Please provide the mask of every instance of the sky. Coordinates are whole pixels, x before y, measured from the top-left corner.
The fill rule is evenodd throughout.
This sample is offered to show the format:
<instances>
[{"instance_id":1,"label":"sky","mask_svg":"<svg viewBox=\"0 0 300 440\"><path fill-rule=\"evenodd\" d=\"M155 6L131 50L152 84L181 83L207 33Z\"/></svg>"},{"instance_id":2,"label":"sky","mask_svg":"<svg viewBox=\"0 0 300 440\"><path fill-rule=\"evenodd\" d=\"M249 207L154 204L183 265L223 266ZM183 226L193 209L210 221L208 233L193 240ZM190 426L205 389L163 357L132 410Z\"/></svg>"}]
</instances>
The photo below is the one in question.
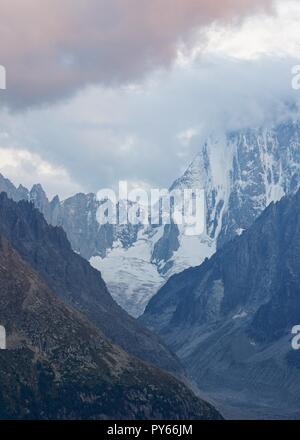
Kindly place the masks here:
<instances>
[{"instance_id":1,"label":"sky","mask_svg":"<svg viewBox=\"0 0 300 440\"><path fill-rule=\"evenodd\" d=\"M277 1L229 0L218 1L186 0L110 0L62 1L54 0L0 0L0 64L6 68L7 90L0 90L0 172L17 184L28 186L40 182L51 197L58 193L62 199L78 191L88 192L106 188L115 188L120 180L126 180L134 187L168 187L184 170L208 135L242 128L273 124L290 114L291 102L297 109L300 92L291 89L292 67L300 63L300 1L281 0Z\"/></svg>"}]
</instances>

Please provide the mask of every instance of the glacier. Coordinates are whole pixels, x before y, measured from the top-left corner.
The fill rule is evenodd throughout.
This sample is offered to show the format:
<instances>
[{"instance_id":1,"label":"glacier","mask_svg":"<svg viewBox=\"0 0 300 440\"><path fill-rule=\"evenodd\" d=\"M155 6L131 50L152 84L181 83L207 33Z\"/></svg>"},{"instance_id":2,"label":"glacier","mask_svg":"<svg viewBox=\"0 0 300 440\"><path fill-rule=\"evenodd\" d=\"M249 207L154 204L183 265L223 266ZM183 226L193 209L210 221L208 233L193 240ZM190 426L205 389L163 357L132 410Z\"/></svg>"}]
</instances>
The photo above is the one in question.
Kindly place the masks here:
<instances>
[{"instance_id":1,"label":"glacier","mask_svg":"<svg viewBox=\"0 0 300 440\"><path fill-rule=\"evenodd\" d=\"M286 194L294 192L299 188L300 176L300 123L296 118L271 127L250 128L223 134L211 134L199 148L198 153L183 175L173 182L169 189L205 189L206 215L206 233L200 236L186 236L182 227L174 224L157 226L127 225L98 225L95 215L100 204L95 194L77 194L63 201L56 197L50 202L40 185L35 185L30 192L23 187L16 188L5 178L0 178L0 190L6 191L14 200L29 199L42 211L49 223L64 227L74 250L90 261L91 265L100 270L112 295L118 303L134 317L141 315L150 299L170 276L187 268L197 266L212 255L228 241L243 233L272 201L278 201Z\"/></svg>"}]
</instances>

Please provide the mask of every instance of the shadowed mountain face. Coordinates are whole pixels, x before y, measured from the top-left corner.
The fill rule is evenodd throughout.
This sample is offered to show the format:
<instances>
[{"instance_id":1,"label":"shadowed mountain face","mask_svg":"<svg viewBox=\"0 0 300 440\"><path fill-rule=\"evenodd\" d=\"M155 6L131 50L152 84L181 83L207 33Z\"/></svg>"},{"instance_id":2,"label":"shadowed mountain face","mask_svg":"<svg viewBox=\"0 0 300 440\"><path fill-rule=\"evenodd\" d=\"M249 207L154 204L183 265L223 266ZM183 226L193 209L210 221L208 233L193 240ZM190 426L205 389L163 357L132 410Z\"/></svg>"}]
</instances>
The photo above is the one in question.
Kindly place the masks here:
<instances>
[{"instance_id":1,"label":"shadowed mountain face","mask_svg":"<svg viewBox=\"0 0 300 440\"><path fill-rule=\"evenodd\" d=\"M77 254L73 252L64 232L61 228L49 226L40 212L27 202L23 201L16 203L8 198L3 192L0 196L0 233L4 235L21 255L44 279L52 290L65 302L84 314L111 340L119 345L128 352L146 361L177 374L182 374L182 368L176 356L171 353L156 336L132 318L115 303L108 291L100 273L91 267L89 263Z\"/></svg>"},{"instance_id":2,"label":"shadowed mountain face","mask_svg":"<svg viewBox=\"0 0 300 440\"><path fill-rule=\"evenodd\" d=\"M199 385L219 402L221 408L226 406L225 416L257 417L261 418L276 417L300 417L300 352L291 349L291 328L300 323L300 191L293 196L286 197L276 204L271 204L249 229L226 245L211 258L198 267L189 269L172 277L150 302L141 321L159 334L178 355Z\"/></svg>"},{"instance_id":3,"label":"shadowed mountain face","mask_svg":"<svg viewBox=\"0 0 300 440\"><path fill-rule=\"evenodd\" d=\"M7 350L0 351L0 419L153 419L203 419L220 418L219 414L209 405L195 397L188 388L172 376L131 356L110 342L100 331L77 312L65 306L52 292L42 279L20 256L0 234L0 322L7 330Z\"/></svg>"}]
</instances>

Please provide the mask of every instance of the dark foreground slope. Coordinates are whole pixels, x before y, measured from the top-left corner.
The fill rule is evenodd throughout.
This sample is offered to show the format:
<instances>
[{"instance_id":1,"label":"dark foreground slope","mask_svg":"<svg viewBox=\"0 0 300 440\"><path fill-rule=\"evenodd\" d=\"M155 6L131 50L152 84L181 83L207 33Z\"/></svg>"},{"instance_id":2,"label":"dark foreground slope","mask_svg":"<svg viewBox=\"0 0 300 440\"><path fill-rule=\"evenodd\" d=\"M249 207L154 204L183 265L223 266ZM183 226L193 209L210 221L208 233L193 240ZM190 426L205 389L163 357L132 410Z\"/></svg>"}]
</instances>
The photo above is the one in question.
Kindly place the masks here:
<instances>
[{"instance_id":1,"label":"dark foreground slope","mask_svg":"<svg viewBox=\"0 0 300 440\"><path fill-rule=\"evenodd\" d=\"M29 203L24 201L17 203L7 198L6 193L0 193L0 233L4 235L27 262L42 276L53 291L67 303L86 315L108 338L119 345L126 351L150 363L177 374L182 374L182 368L176 356L171 353L158 338L119 307L111 297L99 272L91 267L89 263L77 254L73 252L65 234L61 228L49 226L40 212Z\"/></svg>"},{"instance_id":2,"label":"dark foreground slope","mask_svg":"<svg viewBox=\"0 0 300 440\"><path fill-rule=\"evenodd\" d=\"M105 419L127 418L132 419L167 418L176 419L219 418L218 414L213 408L196 398L188 388L172 376L129 355L113 344L98 330L77 312L65 306L51 291L37 273L30 268L4 238L0 235L0 323L6 327L8 337L7 342L7 350L0 351L0 418L35 419Z\"/></svg>"},{"instance_id":3,"label":"dark foreground slope","mask_svg":"<svg viewBox=\"0 0 300 440\"><path fill-rule=\"evenodd\" d=\"M173 277L169 281L150 302L141 321L158 333L179 356L200 387L220 402L225 414L237 417L255 417L262 418L279 417L300 418L300 351L294 351L291 346L291 328L300 323L300 191L298 193L269 206L252 227L227 245L199 267L189 269Z\"/></svg>"}]
</instances>

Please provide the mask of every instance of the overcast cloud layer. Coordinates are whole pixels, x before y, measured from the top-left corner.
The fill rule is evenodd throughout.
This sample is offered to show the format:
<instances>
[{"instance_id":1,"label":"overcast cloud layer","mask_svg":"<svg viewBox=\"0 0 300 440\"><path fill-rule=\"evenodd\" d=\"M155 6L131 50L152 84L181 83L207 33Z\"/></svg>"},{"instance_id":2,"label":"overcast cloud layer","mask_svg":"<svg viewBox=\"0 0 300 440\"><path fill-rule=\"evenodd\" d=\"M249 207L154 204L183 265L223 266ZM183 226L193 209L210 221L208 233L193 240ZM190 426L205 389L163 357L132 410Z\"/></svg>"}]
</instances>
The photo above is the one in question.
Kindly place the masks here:
<instances>
[{"instance_id":1,"label":"overcast cloud layer","mask_svg":"<svg viewBox=\"0 0 300 440\"><path fill-rule=\"evenodd\" d=\"M19 23L15 30L10 26L0 26L0 34L5 31L12 51L4 49L13 71L8 70L8 99L19 111L0 110L0 171L15 182L29 186L37 182L41 182L51 196L58 193L62 198L79 191L96 191L104 187L116 187L119 180L127 180L135 186L168 187L185 169L207 136L245 127L270 126L289 116L298 117L300 92L291 89L292 66L300 63L300 5L298 1L280 0L272 13L251 15L249 5L256 2L217 1L213 2L172 0L172 10L157 7L168 4L169 0L104 2L100 1L77 2L65 0L63 11L58 12L58 2L54 1L47 20L41 12L46 0L26 0L27 9L18 4ZM4 22L3 16L7 15L15 1L5 2L0 21ZM25 17L33 17L38 26L25 28ZM247 12L243 20L229 20L235 15ZM88 4L89 8L80 11L79 5ZM124 13L129 4L136 5L135 9L130 8ZM184 37L189 44L178 44ZM216 18L222 18L221 22L210 23ZM5 96L1 90L0 101ZM115 4L119 5L119 16ZM36 2L37 9L31 9Z\"/></svg>"},{"instance_id":2,"label":"overcast cloud layer","mask_svg":"<svg viewBox=\"0 0 300 440\"><path fill-rule=\"evenodd\" d=\"M270 6L272 0L108 0L0 0L0 63L6 67L8 76L8 90L4 96L7 103L15 107L23 107L55 100L66 96L88 84L112 84L140 79L147 73L157 67L169 65L176 55L179 42L188 39L194 30L215 20L230 20Z\"/></svg>"},{"instance_id":3,"label":"overcast cloud layer","mask_svg":"<svg viewBox=\"0 0 300 440\"><path fill-rule=\"evenodd\" d=\"M70 173L66 188L70 189L69 180L76 182L86 191L110 187L125 178L134 184L167 187L182 172L207 136L237 129L277 123L290 114L291 104L297 104L300 94L291 88L291 69L295 61L278 58L266 58L258 60L239 60L224 58L201 57L188 66L176 66L171 71L158 73L145 83L135 87L113 89L94 87L82 93L68 103L15 115L6 112L1 115L1 124L6 135L0 139L0 144L7 149L25 149L40 157L59 171L61 167ZM32 178L32 168L23 161L22 169ZM54 185L63 182L55 180Z\"/></svg>"}]
</instances>

